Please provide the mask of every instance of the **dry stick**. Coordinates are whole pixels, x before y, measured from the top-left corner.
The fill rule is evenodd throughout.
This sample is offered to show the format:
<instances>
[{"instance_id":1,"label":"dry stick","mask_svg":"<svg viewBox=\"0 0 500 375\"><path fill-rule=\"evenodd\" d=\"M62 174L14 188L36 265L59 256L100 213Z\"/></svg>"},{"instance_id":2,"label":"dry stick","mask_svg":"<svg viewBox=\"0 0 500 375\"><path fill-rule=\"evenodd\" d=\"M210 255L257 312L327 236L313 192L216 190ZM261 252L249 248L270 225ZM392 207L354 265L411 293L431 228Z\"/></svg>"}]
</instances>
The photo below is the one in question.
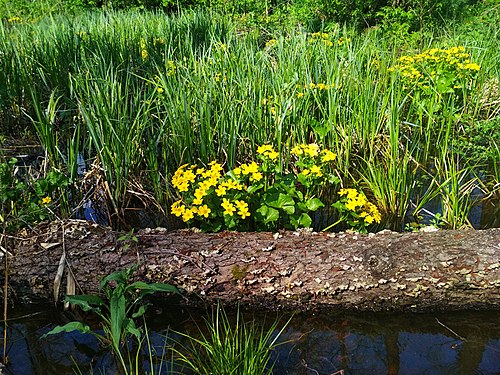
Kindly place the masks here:
<instances>
[{"instance_id":1,"label":"dry stick","mask_svg":"<svg viewBox=\"0 0 500 375\"><path fill-rule=\"evenodd\" d=\"M4 293L4 306L3 315L4 321L3 344L3 363L7 365L7 359L6 355L7 349L7 315L8 293L8 252L5 248L4 255L4 270L5 274ZM4 233L2 233L0 241L0 247L4 240Z\"/></svg>"},{"instance_id":2,"label":"dry stick","mask_svg":"<svg viewBox=\"0 0 500 375\"><path fill-rule=\"evenodd\" d=\"M461 336L454 331L450 328L448 327L444 324L440 322L438 318L435 318L438 324L439 324L455 335L455 336L463 341L467 341L467 339Z\"/></svg>"}]
</instances>

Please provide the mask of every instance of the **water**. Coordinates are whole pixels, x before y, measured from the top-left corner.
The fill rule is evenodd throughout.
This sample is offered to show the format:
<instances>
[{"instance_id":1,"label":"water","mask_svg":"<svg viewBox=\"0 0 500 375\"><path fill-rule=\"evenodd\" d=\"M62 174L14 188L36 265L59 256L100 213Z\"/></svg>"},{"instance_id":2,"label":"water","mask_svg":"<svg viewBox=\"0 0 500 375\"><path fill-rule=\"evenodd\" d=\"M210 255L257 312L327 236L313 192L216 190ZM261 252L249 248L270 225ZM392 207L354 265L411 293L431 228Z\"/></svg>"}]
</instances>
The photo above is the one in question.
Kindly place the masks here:
<instances>
[{"instance_id":1,"label":"water","mask_svg":"<svg viewBox=\"0 0 500 375\"><path fill-rule=\"evenodd\" d=\"M363 314L322 312L324 313L301 313L294 316L282 335L284 342L273 353L275 362L274 374L307 375L358 374L500 374L500 321L498 312L464 312L425 314ZM82 374L116 374L109 351L99 346L97 340L91 336L73 333L55 335L41 341L40 336L59 324L66 322L64 314L44 305L11 311L7 345L9 364L2 374L61 374L73 374L77 367ZM211 314L203 311L175 306L167 306L153 313L148 319L151 343L156 349L159 357L164 350L166 337L170 340L181 338L172 329L196 335L204 325L204 319ZM269 324L278 317L285 323L287 314L270 312L245 312L245 321L252 319ZM163 361L163 374L172 374L166 367L171 367L169 354Z\"/></svg>"}]
</instances>

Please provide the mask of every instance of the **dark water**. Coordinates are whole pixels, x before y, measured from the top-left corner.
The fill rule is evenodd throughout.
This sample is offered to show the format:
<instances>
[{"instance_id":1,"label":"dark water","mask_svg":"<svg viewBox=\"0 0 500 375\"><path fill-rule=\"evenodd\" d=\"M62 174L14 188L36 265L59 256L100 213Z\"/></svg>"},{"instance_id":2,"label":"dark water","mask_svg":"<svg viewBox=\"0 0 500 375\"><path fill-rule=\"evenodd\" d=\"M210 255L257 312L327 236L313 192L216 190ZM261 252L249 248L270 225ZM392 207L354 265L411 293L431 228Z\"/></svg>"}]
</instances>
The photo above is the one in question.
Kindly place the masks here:
<instances>
[{"instance_id":1,"label":"dark water","mask_svg":"<svg viewBox=\"0 0 500 375\"><path fill-rule=\"evenodd\" d=\"M500 312L464 312L425 314L387 314L307 313L295 314L281 337L284 342L273 352L275 362L274 374L318 375L353 374L500 374ZM91 336L74 333L54 335L42 340L40 336L59 324L64 323L65 315L48 307L38 306L27 310L19 309L10 313L7 344L9 363L1 374L74 374L76 369L83 374L115 374L111 356L108 350L99 347L97 340ZM212 313L173 306L166 307L149 317L150 339L163 374L175 374L177 370L165 348L173 340L179 340L180 336L171 331L176 330L196 335L205 326L204 319ZM284 324L288 316L283 313L267 313L245 312L245 321L252 319L258 323L269 324L279 317ZM160 373L158 363L155 374ZM229 312L230 319L236 315Z\"/></svg>"}]
</instances>

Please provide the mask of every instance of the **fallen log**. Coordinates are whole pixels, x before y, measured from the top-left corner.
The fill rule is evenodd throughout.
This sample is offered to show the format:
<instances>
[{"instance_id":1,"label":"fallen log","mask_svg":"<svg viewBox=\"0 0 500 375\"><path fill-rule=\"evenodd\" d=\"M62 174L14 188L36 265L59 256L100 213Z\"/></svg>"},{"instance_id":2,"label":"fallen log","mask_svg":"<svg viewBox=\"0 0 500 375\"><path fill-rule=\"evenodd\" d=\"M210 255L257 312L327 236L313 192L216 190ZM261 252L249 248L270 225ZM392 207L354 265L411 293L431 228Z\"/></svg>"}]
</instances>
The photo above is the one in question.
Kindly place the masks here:
<instances>
[{"instance_id":1,"label":"fallen log","mask_svg":"<svg viewBox=\"0 0 500 375\"><path fill-rule=\"evenodd\" d=\"M8 268L11 299L22 301L61 298L66 292L66 279L74 280L75 293L97 293L100 279L109 273L140 263L136 278L150 282L165 282L177 286L182 292L187 303L222 301L226 303L241 303L276 309L289 308L309 309L323 307L363 310L418 311L472 309L496 309L500 307L500 229L398 233L387 231L366 235L351 233L312 233L306 230L296 232L284 231L277 233L249 233L227 232L210 234L189 230L167 231L161 228L141 230L134 234L126 234L83 221L43 224L28 233L9 240ZM54 282L59 269L59 276L64 269L61 287L54 298Z\"/></svg>"}]
</instances>

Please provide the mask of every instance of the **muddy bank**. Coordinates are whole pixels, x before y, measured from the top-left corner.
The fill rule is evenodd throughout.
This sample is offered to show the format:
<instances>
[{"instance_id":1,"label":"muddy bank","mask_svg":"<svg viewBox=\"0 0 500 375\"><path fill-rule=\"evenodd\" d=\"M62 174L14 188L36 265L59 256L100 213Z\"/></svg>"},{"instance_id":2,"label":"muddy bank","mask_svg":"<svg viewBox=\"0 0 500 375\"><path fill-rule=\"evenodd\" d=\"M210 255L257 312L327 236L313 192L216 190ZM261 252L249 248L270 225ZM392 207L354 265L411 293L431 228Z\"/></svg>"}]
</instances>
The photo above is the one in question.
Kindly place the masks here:
<instances>
[{"instance_id":1,"label":"muddy bank","mask_svg":"<svg viewBox=\"0 0 500 375\"><path fill-rule=\"evenodd\" d=\"M270 233L248 233L226 232L211 234L185 230L144 229L125 239L123 233L83 221L69 221L62 223L45 224L8 240L9 260L9 293L12 301L52 300L61 298L67 293L97 293L99 279L116 270L125 268L140 262L137 278L151 282L167 282L175 285L182 290L186 303L209 302L220 299L226 303L242 303L276 309L289 308L309 309L325 307L377 311L422 311L468 309L496 309L500 307L500 229L405 233L383 232L367 235L348 233L312 233L307 231ZM60 278L62 286L54 291L54 280L58 286Z\"/></svg>"}]
</instances>

